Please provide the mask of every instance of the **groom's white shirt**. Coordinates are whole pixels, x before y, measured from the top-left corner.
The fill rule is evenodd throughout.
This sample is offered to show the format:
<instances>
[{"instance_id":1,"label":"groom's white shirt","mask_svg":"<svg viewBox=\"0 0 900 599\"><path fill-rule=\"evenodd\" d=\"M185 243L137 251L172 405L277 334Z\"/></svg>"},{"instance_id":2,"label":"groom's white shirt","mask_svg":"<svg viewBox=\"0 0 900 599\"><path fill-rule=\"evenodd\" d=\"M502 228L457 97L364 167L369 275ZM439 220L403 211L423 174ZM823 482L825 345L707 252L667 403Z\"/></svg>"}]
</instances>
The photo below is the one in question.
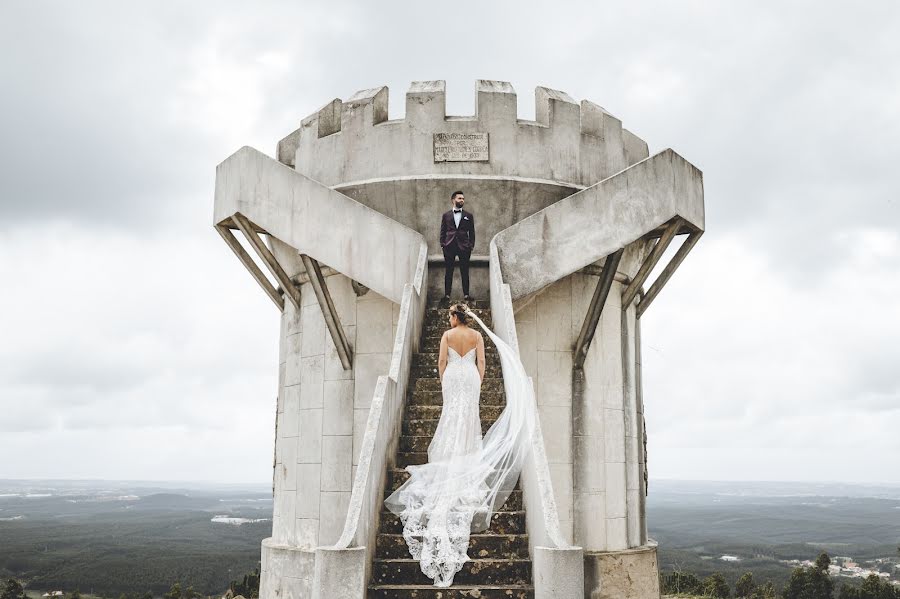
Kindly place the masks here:
<instances>
[{"instance_id":1,"label":"groom's white shirt","mask_svg":"<svg viewBox=\"0 0 900 599\"><path fill-rule=\"evenodd\" d=\"M462 216L462 212L461 210L458 212L454 211L453 214L455 225L458 228L461 221Z\"/></svg>"}]
</instances>

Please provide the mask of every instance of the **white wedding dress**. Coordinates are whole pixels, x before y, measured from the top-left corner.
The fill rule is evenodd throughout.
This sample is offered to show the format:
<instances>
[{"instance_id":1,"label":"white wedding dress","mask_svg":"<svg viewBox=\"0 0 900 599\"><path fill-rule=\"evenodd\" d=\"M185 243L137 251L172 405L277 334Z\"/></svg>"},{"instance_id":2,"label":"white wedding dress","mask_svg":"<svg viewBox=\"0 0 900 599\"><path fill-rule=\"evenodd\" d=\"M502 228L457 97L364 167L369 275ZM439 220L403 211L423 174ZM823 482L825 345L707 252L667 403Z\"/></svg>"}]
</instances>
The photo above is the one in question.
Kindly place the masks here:
<instances>
[{"instance_id":1,"label":"white wedding dress","mask_svg":"<svg viewBox=\"0 0 900 599\"><path fill-rule=\"evenodd\" d=\"M448 363L442 378L443 409L435 434L428 447L428 464L406 466L411 477L384 501L388 509L399 516L404 526L403 534L412 557L420 562L421 570L439 587L448 587L468 559L467 551L471 532L479 532L489 528L492 514L503 505L516 484L534 425L534 400L531 383L514 351L485 327L481 320L469 313L493 340L500 354L507 398L506 407L482 440L479 411L480 381L474 348L462 356L448 347Z\"/></svg>"}]
</instances>

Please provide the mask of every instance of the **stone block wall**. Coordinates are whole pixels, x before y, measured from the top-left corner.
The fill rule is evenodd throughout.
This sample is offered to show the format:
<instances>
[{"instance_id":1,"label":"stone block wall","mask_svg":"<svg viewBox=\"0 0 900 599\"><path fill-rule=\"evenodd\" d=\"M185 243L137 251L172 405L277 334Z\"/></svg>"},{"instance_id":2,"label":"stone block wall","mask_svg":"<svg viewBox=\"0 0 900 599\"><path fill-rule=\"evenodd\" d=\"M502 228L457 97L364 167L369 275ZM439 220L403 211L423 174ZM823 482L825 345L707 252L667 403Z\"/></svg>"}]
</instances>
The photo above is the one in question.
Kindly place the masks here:
<instances>
[{"instance_id":1,"label":"stone block wall","mask_svg":"<svg viewBox=\"0 0 900 599\"><path fill-rule=\"evenodd\" d=\"M643 498L642 409L639 402L634 306L622 311L621 295L626 285L619 281L614 282L583 367L583 380L577 381L573 375L573 351L599 277L579 271L515 303L517 332L523 363L535 382L536 397L562 530L569 541L584 548L585 552L625 550L646 544ZM636 267L643 244L634 244L621 262L620 280Z\"/></svg>"},{"instance_id":2,"label":"stone block wall","mask_svg":"<svg viewBox=\"0 0 900 599\"><path fill-rule=\"evenodd\" d=\"M393 302L371 291L360 297L352 290L350 279L339 274L326 277L328 288L349 342L354 351L353 370L344 370L328 331L314 292L308 283L301 285L301 308L298 312L288 301L282 314L275 454L273 526L272 537L264 542L263 561L263 584L287 587L288 583L305 589L311 581L291 581L279 564L298 560L297 552L308 553L311 559L316 547L335 543L343 530L361 441L378 376L386 374L389 368L398 309Z\"/></svg>"},{"instance_id":3,"label":"stone block wall","mask_svg":"<svg viewBox=\"0 0 900 599\"><path fill-rule=\"evenodd\" d=\"M484 175L545 180L575 186L591 185L635 162L634 156L647 156L646 143L623 127L621 121L601 107L589 101L577 102L564 92L543 87L535 88L535 120L518 119L516 92L509 82L480 80L476 84L476 103L474 116L450 116L446 114L445 81L413 82L406 95L406 114L404 119L388 120L388 88L384 86L360 91L345 101L335 99L301 121L300 127L278 143L278 159L306 175L329 186L380 179L429 175ZM486 132L490 135L490 162L434 162L432 155L433 132L463 133Z\"/></svg>"},{"instance_id":4,"label":"stone block wall","mask_svg":"<svg viewBox=\"0 0 900 599\"><path fill-rule=\"evenodd\" d=\"M406 113L403 119L388 120L388 90L385 86L361 91L345 101L335 99L301 121L299 128L278 142L277 155L280 162L423 234L432 254L440 254L438 235L441 214L449 208L450 193L463 189L467 198L467 209L476 215L476 255L487 255L489 240L500 231L567 196L612 175L648 156L647 143L623 127L621 121L598 105L588 101L577 102L564 92L543 87L535 88L535 120L517 118L517 94L508 82L481 80L476 83L475 115L467 116L446 115L446 93L444 81L413 82L405 96ZM434 133L488 133L491 160L480 162L435 162L433 153Z\"/></svg>"}]
</instances>

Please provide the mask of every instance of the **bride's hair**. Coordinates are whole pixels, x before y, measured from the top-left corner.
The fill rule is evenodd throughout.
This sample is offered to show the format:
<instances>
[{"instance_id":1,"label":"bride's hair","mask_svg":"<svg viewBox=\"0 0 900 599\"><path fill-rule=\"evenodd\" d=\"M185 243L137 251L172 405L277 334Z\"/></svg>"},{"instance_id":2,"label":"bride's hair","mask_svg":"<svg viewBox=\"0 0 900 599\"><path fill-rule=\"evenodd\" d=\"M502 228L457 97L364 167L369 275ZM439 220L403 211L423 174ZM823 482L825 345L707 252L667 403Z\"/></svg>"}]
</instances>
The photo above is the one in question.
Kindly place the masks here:
<instances>
[{"instance_id":1,"label":"bride's hair","mask_svg":"<svg viewBox=\"0 0 900 599\"><path fill-rule=\"evenodd\" d=\"M460 324L469 325L469 317L467 313L468 309L466 305L462 303L458 303L450 307L449 313L456 316Z\"/></svg>"}]
</instances>

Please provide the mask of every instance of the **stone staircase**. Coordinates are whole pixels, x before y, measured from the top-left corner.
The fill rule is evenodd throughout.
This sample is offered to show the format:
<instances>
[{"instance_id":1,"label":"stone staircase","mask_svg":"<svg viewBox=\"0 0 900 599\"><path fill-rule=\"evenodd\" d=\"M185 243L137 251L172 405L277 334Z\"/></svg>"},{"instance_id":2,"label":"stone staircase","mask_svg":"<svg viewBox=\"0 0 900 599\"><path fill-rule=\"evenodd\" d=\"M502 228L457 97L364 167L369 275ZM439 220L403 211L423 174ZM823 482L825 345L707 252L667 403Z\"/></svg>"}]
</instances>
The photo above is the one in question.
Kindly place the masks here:
<instances>
[{"instance_id":1,"label":"stone staircase","mask_svg":"<svg viewBox=\"0 0 900 599\"><path fill-rule=\"evenodd\" d=\"M399 518L386 510L382 511L368 594L369 599L451 599L464 598L497 599L502 598L533 599L531 568L521 491L517 486L501 510L493 514L491 526L488 530L471 536L468 554L471 559L455 577L451 588L435 588L431 580L421 572L418 561L412 559L402 536L402 525ZM407 480L408 474L404 469L407 465L427 463L427 448L435 431L440 416L442 399L437 367L437 359L441 336L448 327L447 310L432 307L426 312L420 351L414 358L398 453L395 468L387 470L386 496ZM485 334L486 350L486 370L481 393L480 410L483 432L487 431L502 411L505 401L499 358L496 349ZM470 302L471 307L487 326L491 326L490 313L486 302Z\"/></svg>"}]
</instances>

